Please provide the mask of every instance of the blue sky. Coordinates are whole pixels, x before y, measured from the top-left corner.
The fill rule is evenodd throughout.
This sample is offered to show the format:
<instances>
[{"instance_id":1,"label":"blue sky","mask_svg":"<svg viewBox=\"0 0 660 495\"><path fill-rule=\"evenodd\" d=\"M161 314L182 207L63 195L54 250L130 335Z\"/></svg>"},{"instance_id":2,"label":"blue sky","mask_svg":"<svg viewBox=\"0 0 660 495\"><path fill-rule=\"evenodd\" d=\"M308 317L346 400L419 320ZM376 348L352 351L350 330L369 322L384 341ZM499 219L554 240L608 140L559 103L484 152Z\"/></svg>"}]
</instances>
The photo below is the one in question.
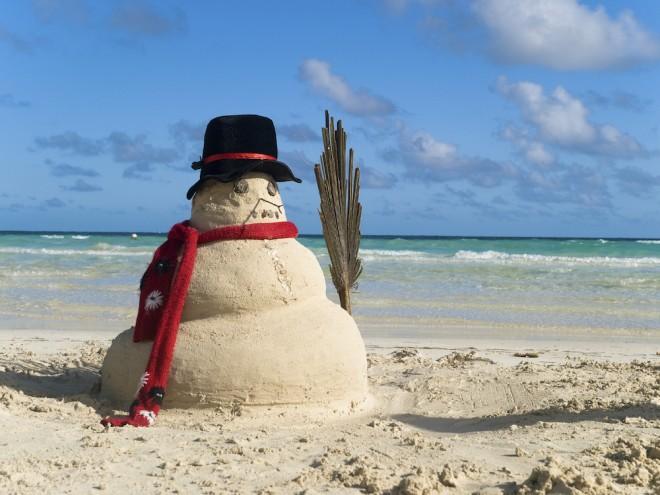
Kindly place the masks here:
<instances>
[{"instance_id":1,"label":"blue sky","mask_svg":"<svg viewBox=\"0 0 660 495\"><path fill-rule=\"evenodd\" d=\"M0 229L163 231L190 213L185 193L197 176L189 165L201 152L204 124L217 115L257 113L274 119L281 156L305 182L282 186L288 214L304 233L320 233L317 192L311 169L320 155L324 109L343 121L362 170L363 234L385 234L660 237L660 117L657 89L660 85L660 3L643 1L527 0L421 0L184 2L162 1L11 0L3 3L0 28L0 131L2 179L0 183Z\"/></svg>"}]
</instances>

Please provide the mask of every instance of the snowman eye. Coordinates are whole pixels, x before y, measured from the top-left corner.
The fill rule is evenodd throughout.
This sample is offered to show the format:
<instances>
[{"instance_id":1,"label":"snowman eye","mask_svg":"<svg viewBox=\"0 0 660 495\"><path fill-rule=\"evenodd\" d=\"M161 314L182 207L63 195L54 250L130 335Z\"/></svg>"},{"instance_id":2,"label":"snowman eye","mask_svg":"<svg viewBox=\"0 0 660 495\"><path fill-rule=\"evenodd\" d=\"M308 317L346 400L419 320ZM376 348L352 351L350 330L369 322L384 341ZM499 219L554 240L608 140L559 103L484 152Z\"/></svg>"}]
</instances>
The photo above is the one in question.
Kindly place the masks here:
<instances>
[{"instance_id":1,"label":"snowman eye","mask_svg":"<svg viewBox=\"0 0 660 495\"><path fill-rule=\"evenodd\" d=\"M274 182L270 182L269 180L267 187L267 190L270 196L275 196L277 192L277 187Z\"/></svg>"},{"instance_id":2,"label":"snowman eye","mask_svg":"<svg viewBox=\"0 0 660 495\"><path fill-rule=\"evenodd\" d=\"M234 188L234 192L241 194L248 192L249 188L248 182L244 179L240 179L235 183Z\"/></svg>"}]
</instances>

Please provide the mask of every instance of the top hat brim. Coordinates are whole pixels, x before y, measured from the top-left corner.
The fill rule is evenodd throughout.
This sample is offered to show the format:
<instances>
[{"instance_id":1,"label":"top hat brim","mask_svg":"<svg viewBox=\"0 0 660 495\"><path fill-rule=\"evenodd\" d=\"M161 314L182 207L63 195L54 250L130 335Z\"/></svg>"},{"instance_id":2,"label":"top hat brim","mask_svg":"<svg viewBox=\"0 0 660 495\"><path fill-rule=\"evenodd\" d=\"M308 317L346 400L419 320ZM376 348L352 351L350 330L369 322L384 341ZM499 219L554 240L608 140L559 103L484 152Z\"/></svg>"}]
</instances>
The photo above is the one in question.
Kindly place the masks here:
<instances>
[{"instance_id":1,"label":"top hat brim","mask_svg":"<svg viewBox=\"0 0 660 495\"><path fill-rule=\"evenodd\" d=\"M293 181L299 183L303 181L295 176L289 166L282 162L277 160L256 160L234 159L227 159L220 162L209 164L211 169L205 173L204 168L199 180L191 186L187 193L187 199L191 199L204 182L209 179L214 179L223 182L232 182L248 172L262 172L271 175L278 182Z\"/></svg>"}]
</instances>

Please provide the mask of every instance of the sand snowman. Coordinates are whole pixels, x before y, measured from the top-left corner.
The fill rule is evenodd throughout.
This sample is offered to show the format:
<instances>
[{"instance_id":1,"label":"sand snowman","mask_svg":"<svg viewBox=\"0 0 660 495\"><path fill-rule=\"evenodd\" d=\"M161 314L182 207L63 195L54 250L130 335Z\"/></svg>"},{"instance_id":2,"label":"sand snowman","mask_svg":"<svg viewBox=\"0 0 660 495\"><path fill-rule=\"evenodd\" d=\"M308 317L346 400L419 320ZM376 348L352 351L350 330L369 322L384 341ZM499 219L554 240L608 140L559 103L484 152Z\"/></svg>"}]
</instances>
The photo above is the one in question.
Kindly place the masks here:
<instances>
[{"instance_id":1,"label":"sand snowman","mask_svg":"<svg viewBox=\"0 0 660 495\"><path fill-rule=\"evenodd\" d=\"M297 229L287 219L277 182L289 180L299 182L287 165L277 160L277 146L272 121L254 114L213 118L205 133L203 158L193 168L201 168L200 179L187 194L193 206L190 221L173 227L168 242L159 248L143 279L136 327L125 331L114 339L102 367L102 395L116 403L132 403L128 418L107 418L103 421L113 426L128 424L147 426L152 424L160 406L190 408L240 402L247 405L358 403L367 397L365 347L353 318L326 297L324 275L314 254L296 240Z\"/></svg>"}]
</instances>

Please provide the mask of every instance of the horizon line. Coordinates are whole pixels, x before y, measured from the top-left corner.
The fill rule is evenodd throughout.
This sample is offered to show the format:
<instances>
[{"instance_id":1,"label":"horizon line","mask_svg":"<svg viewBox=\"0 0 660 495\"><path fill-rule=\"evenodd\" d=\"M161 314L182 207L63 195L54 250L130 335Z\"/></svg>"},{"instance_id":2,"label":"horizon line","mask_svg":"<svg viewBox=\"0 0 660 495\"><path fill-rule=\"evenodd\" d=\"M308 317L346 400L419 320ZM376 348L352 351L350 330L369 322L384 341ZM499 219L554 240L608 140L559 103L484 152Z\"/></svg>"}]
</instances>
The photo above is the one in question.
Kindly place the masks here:
<instances>
[{"instance_id":1,"label":"horizon line","mask_svg":"<svg viewBox=\"0 0 660 495\"><path fill-rule=\"evenodd\" d=\"M546 236L532 235L528 236L486 235L443 235L435 234L431 235L427 234L362 234L361 238L410 239L414 240L427 239L490 239L494 240L529 239L558 240L605 240L612 241L647 240L660 240L660 238L646 237L617 237L595 236ZM23 234L37 235L60 234L116 235L124 235L129 237L133 234L140 236L166 236L168 231L114 231L62 230L0 230L0 235ZM301 232L300 237L314 237L323 238L323 234L302 234Z\"/></svg>"}]
</instances>

